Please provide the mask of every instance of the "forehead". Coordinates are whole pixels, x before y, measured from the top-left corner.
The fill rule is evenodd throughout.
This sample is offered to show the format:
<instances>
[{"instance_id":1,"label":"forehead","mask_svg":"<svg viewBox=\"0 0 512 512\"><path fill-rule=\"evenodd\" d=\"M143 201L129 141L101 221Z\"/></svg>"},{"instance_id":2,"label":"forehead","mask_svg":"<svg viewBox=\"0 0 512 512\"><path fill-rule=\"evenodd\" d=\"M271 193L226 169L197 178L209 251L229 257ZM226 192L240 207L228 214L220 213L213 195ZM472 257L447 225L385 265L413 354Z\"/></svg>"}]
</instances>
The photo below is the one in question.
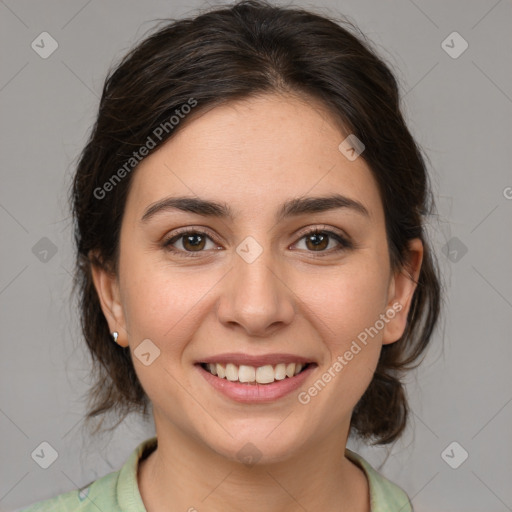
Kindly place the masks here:
<instances>
[{"instance_id":1,"label":"forehead","mask_svg":"<svg viewBox=\"0 0 512 512\"><path fill-rule=\"evenodd\" d=\"M361 157L351 162L338 148L348 134L320 102L299 97L271 94L227 103L193 116L179 131L152 154L144 159L134 172L126 212L141 212L149 204L170 195L183 195L215 198L228 203L235 215L243 215L245 210L263 209L268 205L280 206L285 198L338 193L357 200L363 204L372 216L380 216L382 207L376 183L368 166Z\"/></svg>"}]
</instances>

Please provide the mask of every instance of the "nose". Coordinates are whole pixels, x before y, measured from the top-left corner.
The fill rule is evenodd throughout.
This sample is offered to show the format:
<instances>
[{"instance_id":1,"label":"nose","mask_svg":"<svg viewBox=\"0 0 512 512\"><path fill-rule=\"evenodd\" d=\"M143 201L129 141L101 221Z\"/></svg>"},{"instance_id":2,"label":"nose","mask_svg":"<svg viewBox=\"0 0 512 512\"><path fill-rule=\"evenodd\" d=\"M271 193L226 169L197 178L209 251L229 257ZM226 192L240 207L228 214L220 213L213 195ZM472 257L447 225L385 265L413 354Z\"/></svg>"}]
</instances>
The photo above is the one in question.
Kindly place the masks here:
<instances>
[{"instance_id":1,"label":"nose","mask_svg":"<svg viewBox=\"0 0 512 512\"><path fill-rule=\"evenodd\" d=\"M291 323L295 313L293 292L289 283L282 277L276 264L272 259L271 251L267 248L256 260L249 263L237 255L234 256L234 264L224 281L217 311L219 321L229 328L238 328L244 331L248 335L258 337L268 337L277 330Z\"/></svg>"}]
</instances>

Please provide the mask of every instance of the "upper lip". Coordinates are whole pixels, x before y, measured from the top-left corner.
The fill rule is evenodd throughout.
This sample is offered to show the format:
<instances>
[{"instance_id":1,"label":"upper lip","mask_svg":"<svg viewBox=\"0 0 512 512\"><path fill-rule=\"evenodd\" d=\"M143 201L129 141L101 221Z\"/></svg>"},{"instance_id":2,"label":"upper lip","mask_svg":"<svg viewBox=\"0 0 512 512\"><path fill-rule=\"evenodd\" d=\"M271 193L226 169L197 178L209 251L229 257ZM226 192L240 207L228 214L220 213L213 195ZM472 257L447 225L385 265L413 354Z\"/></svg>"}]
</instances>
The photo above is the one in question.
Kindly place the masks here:
<instances>
[{"instance_id":1,"label":"upper lip","mask_svg":"<svg viewBox=\"0 0 512 512\"><path fill-rule=\"evenodd\" d=\"M286 353L277 353L257 355L253 355L238 353L224 353L202 359L197 363L213 363L224 364L231 363L238 366L243 365L258 367L268 365L275 365L281 363L300 363L305 364L314 362L312 359L303 357L297 355Z\"/></svg>"}]
</instances>

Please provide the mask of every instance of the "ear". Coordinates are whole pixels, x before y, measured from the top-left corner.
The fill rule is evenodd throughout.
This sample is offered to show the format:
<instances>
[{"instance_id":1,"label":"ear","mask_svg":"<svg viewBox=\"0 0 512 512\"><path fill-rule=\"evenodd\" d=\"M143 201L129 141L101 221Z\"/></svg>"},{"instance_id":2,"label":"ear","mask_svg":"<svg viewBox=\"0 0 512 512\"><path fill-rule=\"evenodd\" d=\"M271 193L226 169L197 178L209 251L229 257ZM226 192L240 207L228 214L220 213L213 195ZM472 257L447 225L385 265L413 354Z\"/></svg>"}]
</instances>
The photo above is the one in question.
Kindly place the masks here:
<instances>
[{"instance_id":1,"label":"ear","mask_svg":"<svg viewBox=\"0 0 512 512\"><path fill-rule=\"evenodd\" d=\"M101 307L109 326L110 333L116 331L119 333L117 343L124 347L128 346L125 319L122 304L120 298L118 278L115 273L108 271L98 263L92 263L99 260L96 258L90 258L91 264L91 271L93 282L99 298Z\"/></svg>"},{"instance_id":2,"label":"ear","mask_svg":"<svg viewBox=\"0 0 512 512\"><path fill-rule=\"evenodd\" d=\"M420 239L416 238L409 241L409 256L404 268L397 272L391 277L388 294L388 302L385 314L389 320L385 325L382 342L384 344L389 344L399 340L403 334L406 326L408 313L411 305L413 295L416 289L416 284L419 276L423 258L423 245Z\"/></svg>"}]
</instances>

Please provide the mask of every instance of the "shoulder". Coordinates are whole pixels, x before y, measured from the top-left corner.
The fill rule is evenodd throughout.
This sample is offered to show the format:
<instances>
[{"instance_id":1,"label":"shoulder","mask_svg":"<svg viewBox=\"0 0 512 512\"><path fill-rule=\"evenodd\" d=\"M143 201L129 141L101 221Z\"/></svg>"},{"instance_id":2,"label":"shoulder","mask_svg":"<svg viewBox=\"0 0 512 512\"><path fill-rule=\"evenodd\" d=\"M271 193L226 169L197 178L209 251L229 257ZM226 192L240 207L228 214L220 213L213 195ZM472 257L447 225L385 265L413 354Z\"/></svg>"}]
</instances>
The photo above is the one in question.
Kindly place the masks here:
<instances>
[{"instance_id":1,"label":"shoulder","mask_svg":"<svg viewBox=\"0 0 512 512\"><path fill-rule=\"evenodd\" d=\"M22 512L53 512L70 511L85 512L103 510L118 510L115 508L116 500L116 493L117 483L120 471L109 474L80 489L76 489L59 495L49 499L35 503L27 508L19 510Z\"/></svg>"},{"instance_id":2,"label":"shoulder","mask_svg":"<svg viewBox=\"0 0 512 512\"><path fill-rule=\"evenodd\" d=\"M35 503L26 508L20 509L19 512L99 512L97 510L113 512L141 512L145 511L137 484L137 472L139 460L145 455L156 447L156 436L139 444L129 457L120 470L108 474L79 489L72 490L49 499Z\"/></svg>"},{"instance_id":3,"label":"shoulder","mask_svg":"<svg viewBox=\"0 0 512 512\"><path fill-rule=\"evenodd\" d=\"M398 509L401 512L413 512L413 510L408 496L403 489L389 480L377 471L362 457L356 453L348 449L345 451L347 458L361 467L365 473L368 479L370 491L371 512L396 512Z\"/></svg>"}]
</instances>

